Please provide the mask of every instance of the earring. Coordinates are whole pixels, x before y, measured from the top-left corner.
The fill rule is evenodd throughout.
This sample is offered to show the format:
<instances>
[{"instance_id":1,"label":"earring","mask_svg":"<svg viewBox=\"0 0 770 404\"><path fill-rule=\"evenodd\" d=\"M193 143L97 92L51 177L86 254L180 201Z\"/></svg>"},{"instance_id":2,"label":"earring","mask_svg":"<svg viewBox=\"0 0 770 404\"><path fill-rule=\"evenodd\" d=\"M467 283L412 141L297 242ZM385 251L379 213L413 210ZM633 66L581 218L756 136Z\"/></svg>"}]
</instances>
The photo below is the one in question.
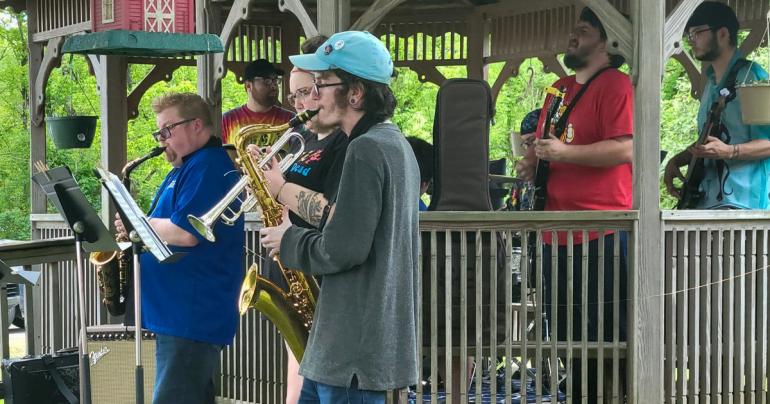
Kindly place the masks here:
<instances>
[{"instance_id":1,"label":"earring","mask_svg":"<svg viewBox=\"0 0 770 404\"><path fill-rule=\"evenodd\" d=\"M357 99L353 98L351 99L350 100L350 104L353 105L357 103Z\"/></svg>"}]
</instances>

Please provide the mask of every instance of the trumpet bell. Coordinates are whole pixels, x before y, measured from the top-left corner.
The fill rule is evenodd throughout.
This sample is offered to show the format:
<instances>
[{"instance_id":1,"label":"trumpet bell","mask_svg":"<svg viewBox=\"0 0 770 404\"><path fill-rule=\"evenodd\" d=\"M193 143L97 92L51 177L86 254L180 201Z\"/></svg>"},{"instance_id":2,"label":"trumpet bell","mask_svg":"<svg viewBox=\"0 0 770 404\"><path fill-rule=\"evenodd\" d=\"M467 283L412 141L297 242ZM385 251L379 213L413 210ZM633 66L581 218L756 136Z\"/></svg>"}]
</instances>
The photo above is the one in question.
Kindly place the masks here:
<instances>
[{"instance_id":1,"label":"trumpet bell","mask_svg":"<svg viewBox=\"0 0 770 404\"><path fill-rule=\"evenodd\" d=\"M209 242L215 242L216 238L214 234L212 226L207 223L205 218L200 218L193 215L188 215L188 221L198 233L205 237Z\"/></svg>"}]
</instances>

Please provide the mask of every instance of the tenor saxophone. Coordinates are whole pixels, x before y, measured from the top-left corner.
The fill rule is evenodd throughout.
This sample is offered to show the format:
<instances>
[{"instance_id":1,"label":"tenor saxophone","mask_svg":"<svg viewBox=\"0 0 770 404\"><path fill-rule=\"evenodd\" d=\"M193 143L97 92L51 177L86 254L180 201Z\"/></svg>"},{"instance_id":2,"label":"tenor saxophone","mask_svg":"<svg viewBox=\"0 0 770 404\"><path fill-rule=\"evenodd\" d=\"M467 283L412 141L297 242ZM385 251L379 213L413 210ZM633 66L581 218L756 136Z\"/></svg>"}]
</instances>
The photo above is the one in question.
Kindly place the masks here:
<instances>
[{"instance_id":1,"label":"tenor saxophone","mask_svg":"<svg viewBox=\"0 0 770 404\"><path fill-rule=\"evenodd\" d=\"M89 261L96 267L98 288L103 303L111 315L116 316L125 314L126 308L127 287L128 281L133 275L133 265L131 255L122 251L106 251L104 252L92 252L89 257ZM121 172L122 176L122 181L127 190L130 190L130 176L132 171L147 160L160 155L166 147L155 147L147 154L131 161L124 166ZM125 236L118 234L115 241L119 243L129 241Z\"/></svg>"},{"instance_id":2,"label":"tenor saxophone","mask_svg":"<svg viewBox=\"0 0 770 404\"><path fill-rule=\"evenodd\" d=\"M249 269L242 284L239 307L242 315L252 306L265 315L279 330L297 359L301 360L306 346L318 294L318 285L314 278L284 266L277 255L273 257L279 266L288 286L288 290L284 290L271 281L260 276L258 266L255 262ZM261 166L256 164L246 148L250 143L273 144L279 134L310 119L318 111L305 111L286 124L280 126L254 125L243 127L235 136L233 140L238 157L237 161L248 178L251 191L262 212L262 219L266 227L273 227L281 224L283 208L269 192Z\"/></svg>"}]
</instances>

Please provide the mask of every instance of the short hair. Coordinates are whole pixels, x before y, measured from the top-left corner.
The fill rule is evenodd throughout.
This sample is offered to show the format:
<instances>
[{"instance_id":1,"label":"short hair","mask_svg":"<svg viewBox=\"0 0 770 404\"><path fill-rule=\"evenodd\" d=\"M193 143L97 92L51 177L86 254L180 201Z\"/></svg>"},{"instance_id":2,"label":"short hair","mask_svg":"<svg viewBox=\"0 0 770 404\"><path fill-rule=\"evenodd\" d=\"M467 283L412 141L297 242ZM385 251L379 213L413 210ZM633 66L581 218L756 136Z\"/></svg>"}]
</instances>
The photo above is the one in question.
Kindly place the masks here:
<instances>
[{"instance_id":1,"label":"short hair","mask_svg":"<svg viewBox=\"0 0 770 404\"><path fill-rule=\"evenodd\" d=\"M703 25L707 25L713 30L717 30L723 27L727 28L730 35L730 45L737 46L737 35L739 28L739 22L733 9L728 5L723 3L711 1L705 1L698 6L688 20L685 27L686 32L692 27Z\"/></svg>"},{"instance_id":2,"label":"short hair","mask_svg":"<svg viewBox=\"0 0 770 404\"><path fill-rule=\"evenodd\" d=\"M420 178L421 182L430 182L433 178L433 147L431 144L424 140L415 136L408 136L406 139L410 145L415 155L418 165L420 173Z\"/></svg>"},{"instance_id":3,"label":"short hair","mask_svg":"<svg viewBox=\"0 0 770 404\"><path fill-rule=\"evenodd\" d=\"M364 96L362 109L364 113L379 122L385 121L393 116L397 103L395 96L388 85L364 79L339 69L334 69L333 71L344 85L336 94L343 94L348 91L351 87L357 83L363 87L364 92Z\"/></svg>"},{"instance_id":4,"label":"short hair","mask_svg":"<svg viewBox=\"0 0 770 404\"><path fill-rule=\"evenodd\" d=\"M318 48L329 38L324 35L317 35L306 39L302 44L300 48L303 54L308 54L315 53Z\"/></svg>"},{"instance_id":5,"label":"short hair","mask_svg":"<svg viewBox=\"0 0 770 404\"><path fill-rule=\"evenodd\" d=\"M180 118L185 119L200 119L205 127L213 128L213 123L211 115L211 108L203 99L200 95L193 93L168 93L154 99L151 106L155 114L158 114L169 108L176 107Z\"/></svg>"},{"instance_id":6,"label":"short hair","mask_svg":"<svg viewBox=\"0 0 770 404\"><path fill-rule=\"evenodd\" d=\"M608 38L606 31L601 21L594 11L588 7L584 7L581 11L578 20L586 23L599 30L600 36L601 39L606 42ZM610 64L613 68L617 68L621 66L625 63L625 59L622 55L609 53L608 54L610 60ZM623 15L627 18L629 17Z\"/></svg>"}]
</instances>

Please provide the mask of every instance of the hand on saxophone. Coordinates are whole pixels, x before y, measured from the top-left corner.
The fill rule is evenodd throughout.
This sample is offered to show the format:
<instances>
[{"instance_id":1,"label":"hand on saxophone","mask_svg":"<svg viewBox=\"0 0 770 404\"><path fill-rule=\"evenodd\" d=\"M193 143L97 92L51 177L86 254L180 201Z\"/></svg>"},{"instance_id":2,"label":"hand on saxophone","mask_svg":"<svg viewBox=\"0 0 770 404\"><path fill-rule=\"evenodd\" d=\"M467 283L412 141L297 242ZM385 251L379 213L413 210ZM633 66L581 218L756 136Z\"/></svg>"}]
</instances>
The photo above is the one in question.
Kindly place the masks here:
<instances>
[{"instance_id":1,"label":"hand on saxophone","mask_svg":"<svg viewBox=\"0 0 770 404\"><path fill-rule=\"evenodd\" d=\"M292 225L288 215L289 210L285 207L283 207L282 223L277 226L260 229L260 243L264 248L269 249L269 256L276 256L279 252L282 238L286 230Z\"/></svg>"}]
</instances>

